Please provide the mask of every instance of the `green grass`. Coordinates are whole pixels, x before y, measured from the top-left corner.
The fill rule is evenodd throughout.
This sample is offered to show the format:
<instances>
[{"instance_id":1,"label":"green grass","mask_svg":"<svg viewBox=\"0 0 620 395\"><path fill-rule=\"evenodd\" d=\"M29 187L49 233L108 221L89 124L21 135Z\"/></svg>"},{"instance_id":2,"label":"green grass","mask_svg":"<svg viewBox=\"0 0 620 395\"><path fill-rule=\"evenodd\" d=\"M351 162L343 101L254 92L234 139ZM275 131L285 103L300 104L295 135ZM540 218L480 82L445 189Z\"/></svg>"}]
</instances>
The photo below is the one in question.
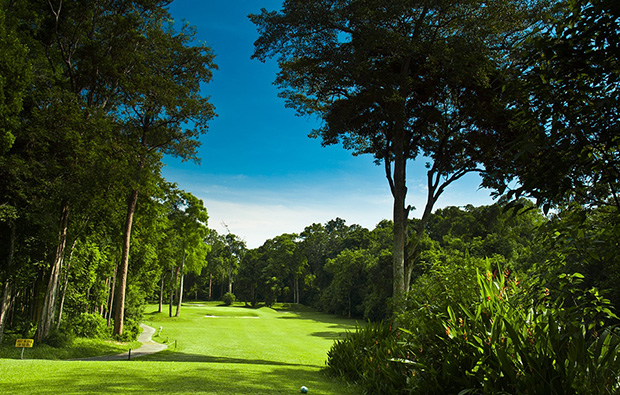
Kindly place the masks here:
<instances>
[{"instance_id":1,"label":"green grass","mask_svg":"<svg viewBox=\"0 0 620 395\"><path fill-rule=\"evenodd\" d=\"M142 344L138 342L124 343L107 340L76 338L70 346L61 348L57 348L44 344L35 344L33 348L26 348L23 353L24 359L36 359L57 360L85 358L95 356L119 354L128 351L128 349L136 349ZM19 359L22 353L22 348L14 348L15 340L9 337L0 348L0 358Z\"/></svg>"},{"instance_id":2,"label":"green grass","mask_svg":"<svg viewBox=\"0 0 620 395\"><path fill-rule=\"evenodd\" d=\"M148 306L145 316L145 323L158 329L162 326L161 334L155 340L169 343L169 350L146 357L129 361L105 362L79 361L53 361L0 359L0 393L25 394L76 394L80 393L101 394L115 393L200 394L297 394L302 385L308 386L311 394L344 395L358 393L357 388L324 375L321 370L325 365L326 354L334 339L339 337L343 332L354 328L354 321L315 312L305 309L270 308L248 309L240 306L226 307L209 303L183 305L180 318L170 318L155 311L155 306Z\"/></svg>"}]
</instances>

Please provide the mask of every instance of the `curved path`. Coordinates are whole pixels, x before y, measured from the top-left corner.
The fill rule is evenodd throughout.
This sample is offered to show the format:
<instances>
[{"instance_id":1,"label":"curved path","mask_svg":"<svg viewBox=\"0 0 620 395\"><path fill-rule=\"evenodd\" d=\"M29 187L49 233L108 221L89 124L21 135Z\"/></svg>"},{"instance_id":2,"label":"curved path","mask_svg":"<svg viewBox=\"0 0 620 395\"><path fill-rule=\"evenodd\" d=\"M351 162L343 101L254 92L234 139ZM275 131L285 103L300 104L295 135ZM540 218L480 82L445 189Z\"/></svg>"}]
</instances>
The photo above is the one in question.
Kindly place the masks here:
<instances>
[{"instance_id":1,"label":"curved path","mask_svg":"<svg viewBox=\"0 0 620 395\"><path fill-rule=\"evenodd\" d=\"M152 338L156 330L153 328L144 324L139 324L143 330L138 337L138 341L142 343L142 346L135 350L131 350L131 359L155 353L163 350L167 348L167 345L154 342ZM129 352L125 352L125 353L113 355L85 358L80 360L97 361L106 361L129 360Z\"/></svg>"}]
</instances>

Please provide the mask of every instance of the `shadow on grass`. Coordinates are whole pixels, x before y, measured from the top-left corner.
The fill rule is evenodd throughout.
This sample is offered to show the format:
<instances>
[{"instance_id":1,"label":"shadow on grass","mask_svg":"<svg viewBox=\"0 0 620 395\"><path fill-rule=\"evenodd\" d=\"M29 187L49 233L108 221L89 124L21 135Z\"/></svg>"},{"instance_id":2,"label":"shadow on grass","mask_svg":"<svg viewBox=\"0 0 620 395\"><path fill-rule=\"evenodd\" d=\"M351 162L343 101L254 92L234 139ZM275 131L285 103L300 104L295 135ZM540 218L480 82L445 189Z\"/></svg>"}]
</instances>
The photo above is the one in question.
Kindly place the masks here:
<instances>
[{"instance_id":1,"label":"shadow on grass","mask_svg":"<svg viewBox=\"0 0 620 395\"><path fill-rule=\"evenodd\" d=\"M317 332L311 333L312 336L325 338L335 340L344 338L346 334L345 332L337 331L324 331L320 332Z\"/></svg>"},{"instance_id":2,"label":"shadow on grass","mask_svg":"<svg viewBox=\"0 0 620 395\"><path fill-rule=\"evenodd\" d=\"M301 366L313 368L321 368L322 366L307 364L299 364L276 361L263 360L259 359L248 359L240 358L222 357L169 351L163 351L161 352L140 358L141 360L148 361L171 362L184 362L207 363L230 364L270 365L279 366Z\"/></svg>"},{"instance_id":3,"label":"shadow on grass","mask_svg":"<svg viewBox=\"0 0 620 395\"><path fill-rule=\"evenodd\" d=\"M126 393L189 394L290 394L299 393L299 388L303 385L309 388L314 393L329 395L353 394L357 392L345 384L326 376L318 370L276 365L263 365L240 369L238 366L193 364L117 362L104 363L100 362L83 362L78 365L68 365L58 366L54 374L38 375L31 380L8 382L7 378L0 378L0 390L10 388L11 394L51 394L64 393L75 394L82 393L95 394ZM27 374L26 367L17 366L17 374Z\"/></svg>"}]
</instances>

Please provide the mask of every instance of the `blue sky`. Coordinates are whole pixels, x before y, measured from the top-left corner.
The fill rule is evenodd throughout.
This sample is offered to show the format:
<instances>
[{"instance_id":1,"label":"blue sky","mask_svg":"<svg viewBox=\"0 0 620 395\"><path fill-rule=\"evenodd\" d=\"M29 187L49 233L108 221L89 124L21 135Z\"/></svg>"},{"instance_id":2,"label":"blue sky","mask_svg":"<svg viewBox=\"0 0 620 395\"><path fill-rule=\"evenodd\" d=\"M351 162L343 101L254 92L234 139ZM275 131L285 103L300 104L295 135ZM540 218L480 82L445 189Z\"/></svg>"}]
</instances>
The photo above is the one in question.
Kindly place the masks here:
<instances>
[{"instance_id":1,"label":"blue sky","mask_svg":"<svg viewBox=\"0 0 620 395\"><path fill-rule=\"evenodd\" d=\"M225 232L223 222L236 234L246 241L249 248L259 247L266 240L284 233L298 233L313 223L324 223L336 217L344 218L349 225L356 223L371 229L383 218L391 219L392 199L382 166L376 166L370 155L355 157L340 146L322 147L319 140L308 138L308 133L319 124L319 120L296 116L294 110L285 108L283 100L277 97L277 89L272 84L278 70L276 62L264 63L250 59L257 34L255 27L246 16L251 13L258 13L262 7L271 10L280 9L281 0L175 0L169 8L175 21L186 21L197 28L197 39L213 49L219 69L214 72L213 80L203 88L204 94L210 97L218 115L210 124L208 133L201 138L202 145L199 151L201 165L165 158L164 177L203 200L210 216L209 226L221 233ZM478 190L479 178L472 175L449 187L435 207L492 204L488 191ZM424 161L415 161L408 168L408 203L418 208L412 215L419 216L426 201Z\"/></svg>"}]
</instances>

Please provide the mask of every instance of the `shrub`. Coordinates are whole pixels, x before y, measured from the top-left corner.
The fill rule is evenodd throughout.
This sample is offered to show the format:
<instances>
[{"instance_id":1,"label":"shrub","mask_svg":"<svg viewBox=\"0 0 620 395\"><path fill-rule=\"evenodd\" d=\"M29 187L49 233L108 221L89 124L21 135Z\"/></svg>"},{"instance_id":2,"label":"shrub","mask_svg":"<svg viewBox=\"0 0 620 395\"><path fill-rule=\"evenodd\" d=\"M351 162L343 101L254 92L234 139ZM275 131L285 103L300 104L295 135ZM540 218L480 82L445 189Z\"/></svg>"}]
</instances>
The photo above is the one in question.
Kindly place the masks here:
<instances>
[{"instance_id":1,"label":"shrub","mask_svg":"<svg viewBox=\"0 0 620 395\"><path fill-rule=\"evenodd\" d=\"M55 348L62 348L70 346L73 342L75 338L75 334L69 330L67 330L60 328L62 329L53 329L50 333L48 337L42 341L46 344Z\"/></svg>"},{"instance_id":2,"label":"shrub","mask_svg":"<svg viewBox=\"0 0 620 395\"><path fill-rule=\"evenodd\" d=\"M98 314L82 313L73 319L70 323L71 328L76 335L80 337L91 338L104 338L108 336L108 329L106 320Z\"/></svg>"},{"instance_id":3,"label":"shrub","mask_svg":"<svg viewBox=\"0 0 620 395\"><path fill-rule=\"evenodd\" d=\"M355 332L348 332L343 340L336 340L328 353L327 370L331 374L343 377L350 381L359 383L368 394L400 394L405 387L409 378L413 372L410 359L412 356L408 350L407 343L404 338L405 333L383 322L369 323L362 327L358 327Z\"/></svg>"},{"instance_id":4,"label":"shrub","mask_svg":"<svg viewBox=\"0 0 620 395\"><path fill-rule=\"evenodd\" d=\"M415 283L437 293L427 293L428 299L424 304L424 288L410 295L408 309L396 318L403 328L395 329L385 324L370 324L347 335L345 339L335 342L328 354L328 370L362 385L366 393L397 394L421 393L430 394L504 393L555 394L602 394L617 393L620 389L620 331L605 321L618 318L611 312L609 302L594 289L583 289L581 274L561 274L552 285L532 280L526 285L519 276L488 262L486 268L481 270L471 265L457 279L474 282L468 286L461 284L460 291L450 290L448 276L439 282Z\"/></svg>"},{"instance_id":5,"label":"shrub","mask_svg":"<svg viewBox=\"0 0 620 395\"><path fill-rule=\"evenodd\" d=\"M408 390L421 393L448 392L579 394L595 394L614 393L618 388L620 338L614 327L601 327L603 317L613 317L606 300L601 297L596 290L583 291L578 286L582 277L578 274L560 276L558 289L550 290L539 285L526 290L517 277L508 272L486 270L477 274L479 293L477 300L465 301L447 308L448 317L440 321L445 333L433 344L442 358L423 353L418 355L416 379Z\"/></svg>"},{"instance_id":6,"label":"shrub","mask_svg":"<svg viewBox=\"0 0 620 395\"><path fill-rule=\"evenodd\" d=\"M235 302L236 298L234 294L230 292L226 292L222 297L222 301L226 306L230 306L231 305Z\"/></svg>"}]
</instances>

